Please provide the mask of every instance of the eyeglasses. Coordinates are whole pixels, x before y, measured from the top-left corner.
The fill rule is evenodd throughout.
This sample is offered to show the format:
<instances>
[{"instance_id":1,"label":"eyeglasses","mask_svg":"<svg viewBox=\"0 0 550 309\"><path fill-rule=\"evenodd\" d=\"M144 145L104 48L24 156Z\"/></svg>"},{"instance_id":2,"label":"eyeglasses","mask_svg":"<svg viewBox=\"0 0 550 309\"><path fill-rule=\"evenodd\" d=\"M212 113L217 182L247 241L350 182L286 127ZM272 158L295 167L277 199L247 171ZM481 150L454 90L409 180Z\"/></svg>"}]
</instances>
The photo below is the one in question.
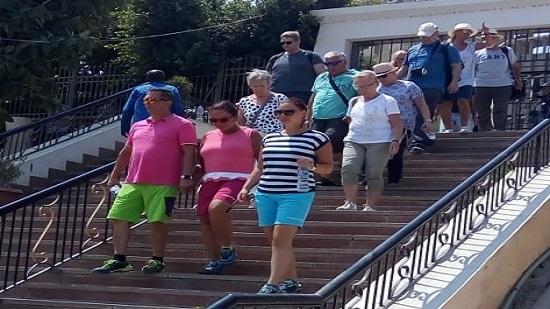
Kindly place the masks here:
<instances>
[{"instance_id":1,"label":"eyeglasses","mask_svg":"<svg viewBox=\"0 0 550 309\"><path fill-rule=\"evenodd\" d=\"M284 114L286 116L293 116L295 114L296 110L291 109L287 109L285 110L275 110L274 112L276 116L280 116Z\"/></svg>"},{"instance_id":2,"label":"eyeglasses","mask_svg":"<svg viewBox=\"0 0 550 309\"><path fill-rule=\"evenodd\" d=\"M293 41L283 41L279 43L282 45L289 45L295 42Z\"/></svg>"},{"instance_id":3,"label":"eyeglasses","mask_svg":"<svg viewBox=\"0 0 550 309\"><path fill-rule=\"evenodd\" d=\"M372 86L376 84L376 82L372 82L374 83L363 85L354 85L355 88L364 88Z\"/></svg>"},{"instance_id":4,"label":"eyeglasses","mask_svg":"<svg viewBox=\"0 0 550 309\"><path fill-rule=\"evenodd\" d=\"M218 123L216 122L224 123L228 121L229 119L228 117L225 117L221 118L209 118L209 121L213 123Z\"/></svg>"},{"instance_id":5,"label":"eyeglasses","mask_svg":"<svg viewBox=\"0 0 550 309\"><path fill-rule=\"evenodd\" d=\"M143 100L144 103L148 103L153 104L158 102L159 101L172 101L168 99L157 98L151 97L145 97Z\"/></svg>"},{"instance_id":6,"label":"eyeglasses","mask_svg":"<svg viewBox=\"0 0 550 309\"><path fill-rule=\"evenodd\" d=\"M325 62L323 63L327 66L335 66L345 61L346 60L341 59L343 60L334 61L330 62Z\"/></svg>"}]
</instances>

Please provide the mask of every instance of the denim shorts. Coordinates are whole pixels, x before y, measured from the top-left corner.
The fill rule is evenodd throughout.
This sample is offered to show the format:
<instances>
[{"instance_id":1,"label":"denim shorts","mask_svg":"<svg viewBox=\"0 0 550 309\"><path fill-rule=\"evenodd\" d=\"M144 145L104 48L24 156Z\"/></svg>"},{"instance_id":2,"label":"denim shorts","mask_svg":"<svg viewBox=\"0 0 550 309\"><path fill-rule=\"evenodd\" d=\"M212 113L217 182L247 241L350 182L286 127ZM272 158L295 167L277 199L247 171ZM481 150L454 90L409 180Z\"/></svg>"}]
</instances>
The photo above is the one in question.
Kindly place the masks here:
<instances>
[{"instance_id":1,"label":"denim shorts","mask_svg":"<svg viewBox=\"0 0 550 309\"><path fill-rule=\"evenodd\" d=\"M308 214L313 202L315 192L293 193L270 193L257 191L255 197L258 216L259 226L264 227L278 225L288 225L302 227Z\"/></svg>"},{"instance_id":2,"label":"denim shorts","mask_svg":"<svg viewBox=\"0 0 550 309\"><path fill-rule=\"evenodd\" d=\"M466 86L461 86L457 92L452 94L449 94L446 90L443 96L442 101L454 101L460 99L464 99L471 100L473 96L473 86L469 85L464 85Z\"/></svg>"}]
</instances>

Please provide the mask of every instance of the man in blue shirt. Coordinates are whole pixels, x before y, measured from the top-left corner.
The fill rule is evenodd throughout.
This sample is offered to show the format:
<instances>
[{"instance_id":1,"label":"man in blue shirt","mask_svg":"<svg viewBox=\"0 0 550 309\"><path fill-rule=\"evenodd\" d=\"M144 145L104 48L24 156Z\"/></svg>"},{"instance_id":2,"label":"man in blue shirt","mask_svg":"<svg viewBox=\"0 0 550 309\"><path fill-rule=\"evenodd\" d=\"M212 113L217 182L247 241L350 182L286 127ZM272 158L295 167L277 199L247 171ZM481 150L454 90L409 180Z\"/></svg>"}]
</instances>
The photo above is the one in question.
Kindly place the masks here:
<instances>
[{"instance_id":1,"label":"man in blue shirt","mask_svg":"<svg viewBox=\"0 0 550 309\"><path fill-rule=\"evenodd\" d=\"M430 111L430 117L433 118L437 104L440 102L444 92L446 90L451 94L457 92L459 88L458 83L462 69L462 63L458 51L451 45L442 43L439 39L439 33L438 26L431 22L421 24L416 35L421 38L421 43L414 45L409 49L404 63L398 72L398 78L402 79L406 76L408 80L413 82L421 88ZM428 137L421 127L424 121L419 114L416 123L414 133L418 138L411 151L415 153L422 153L425 146L433 145L433 141Z\"/></svg>"},{"instance_id":2,"label":"man in blue shirt","mask_svg":"<svg viewBox=\"0 0 550 309\"><path fill-rule=\"evenodd\" d=\"M134 88L123 108L121 120L121 134L125 137L127 137L132 124L138 121L146 119L150 116L143 102L143 99L151 88L160 89L165 89L171 91L173 95L173 102L170 108L171 113L175 114L182 117L186 116L180 97L179 92L177 88L164 82L165 78L165 73L161 70L151 70L146 73L147 82Z\"/></svg>"},{"instance_id":3,"label":"man in blue shirt","mask_svg":"<svg viewBox=\"0 0 550 309\"><path fill-rule=\"evenodd\" d=\"M324 65L328 68L328 72L325 72L318 75L311 90L312 94L309 100L307 113L308 119L313 119L312 129L323 132L329 136L333 146L333 157L335 162L341 163L344 144L342 139L348 134L348 123L343 120L347 112L349 100L357 95L357 91L354 87L354 79L356 71L348 68L348 63L346 53L335 51L331 51L324 55ZM330 175L321 175L318 185L327 185L329 186L337 184Z\"/></svg>"}]
</instances>

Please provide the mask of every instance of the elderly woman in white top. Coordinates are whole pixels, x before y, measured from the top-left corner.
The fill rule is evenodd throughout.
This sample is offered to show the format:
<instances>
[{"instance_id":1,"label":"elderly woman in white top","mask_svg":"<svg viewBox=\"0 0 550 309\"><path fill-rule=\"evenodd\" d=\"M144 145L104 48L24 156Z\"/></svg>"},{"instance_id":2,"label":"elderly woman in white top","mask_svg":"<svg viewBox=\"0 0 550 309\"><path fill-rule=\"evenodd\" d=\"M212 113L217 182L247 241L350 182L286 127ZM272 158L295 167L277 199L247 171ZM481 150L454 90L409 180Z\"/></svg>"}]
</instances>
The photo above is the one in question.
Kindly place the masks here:
<instances>
[{"instance_id":1,"label":"elderly woman in white top","mask_svg":"<svg viewBox=\"0 0 550 309\"><path fill-rule=\"evenodd\" d=\"M271 75L266 70L255 69L247 74L247 85L252 89L253 94L240 99L236 105L239 107L238 122L240 124L254 129L264 134L278 132L283 130L283 125L275 114L275 111L281 102L288 99L284 94L276 93L270 91L271 85Z\"/></svg>"},{"instance_id":2,"label":"elderly woman in white top","mask_svg":"<svg viewBox=\"0 0 550 309\"><path fill-rule=\"evenodd\" d=\"M475 89L474 106L478 114L478 122L479 131L505 130L507 119L507 107L514 87L517 89L522 89L522 83L520 77L520 65L516 61L516 56L512 48L505 46L501 46L504 36L499 34L495 29L486 29L483 34L484 41L486 42L486 47L475 52L475 76L474 85Z\"/></svg>"},{"instance_id":3,"label":"elderly woman in white top","mask_svg":"<svg viewBox=\"0 0 550 309\"><path fill-rule=\"evenodd\" d=\"M344 120L349 121L349 133L344 139L345 144L343 152L343 160L341 170L342 182L346 197L345 204L337 208L337 210L357 210L357 184L359 172L364 165L367 184L367 200L362 211L374 211L384 186L383 177L383 171L390 156L396 154L399 149L399 143L403 128L398 105L395 99L390 96L378 93L379 80L373 71L364 70L358 73L355 77L354 85L360 95L350 100L347 114Z\"/></svg>"},{"instance_id":4,"label":"elderly woman in white top","mask_svg":"<svg viewBox=\"0 0 550 309\"><path fill-rule=\"evenodd\" d=\"M471 39L479 32L468 23L458 23L453 29L448 32L449 36L449 44L455 47L458 51L462 62L464 66L462 70L459 82L459 91L450 95L447 91L444 95L441 103L438 107L445 129L445 133L453 132L452 119L452 107L455 100L459 109L460 119L460 124L459 133L465 133L470 132L469 125L471 115L471 110L470 106L473 95L475 56L475 51L483 48L486 46L485 42ZM486 29L484 26L482 26L485 31Z\"/></svg>"}]
</instances>

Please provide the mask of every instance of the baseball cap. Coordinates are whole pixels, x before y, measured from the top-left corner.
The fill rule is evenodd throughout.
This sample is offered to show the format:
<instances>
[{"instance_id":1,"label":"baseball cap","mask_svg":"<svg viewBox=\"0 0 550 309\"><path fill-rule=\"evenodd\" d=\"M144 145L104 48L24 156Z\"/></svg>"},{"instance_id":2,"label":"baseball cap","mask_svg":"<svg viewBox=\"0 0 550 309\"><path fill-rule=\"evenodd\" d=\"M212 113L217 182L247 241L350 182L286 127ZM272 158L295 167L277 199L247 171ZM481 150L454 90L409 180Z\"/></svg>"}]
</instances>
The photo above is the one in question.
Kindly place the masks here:
<instances>
[{"instance_id":1,"label":"baseball cap","mask_svg":"<svg viewBox=\"0 0 550 309\"><path fill-rule=\"evenodd\" d=\"M428 37L432 36L433 34L439 31L438 28L438 27L435 23L431 22L426 22L428 23L421 24L418 29L417 36L421 36Z\"/></svg>"}]
</instances>

